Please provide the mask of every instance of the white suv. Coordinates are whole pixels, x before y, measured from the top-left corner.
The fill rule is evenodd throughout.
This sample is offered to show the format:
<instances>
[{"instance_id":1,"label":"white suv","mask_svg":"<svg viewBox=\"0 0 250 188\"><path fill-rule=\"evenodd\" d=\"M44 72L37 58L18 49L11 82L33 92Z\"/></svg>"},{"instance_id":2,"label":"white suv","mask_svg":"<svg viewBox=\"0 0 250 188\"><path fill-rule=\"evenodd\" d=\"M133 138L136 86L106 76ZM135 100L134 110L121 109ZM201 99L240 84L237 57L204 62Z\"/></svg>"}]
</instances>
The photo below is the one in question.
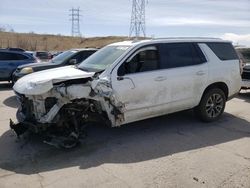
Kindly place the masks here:
<instances>
[{"instance_id":1,"label":"white suv","mask_svg":"<svg viewBox=\"0 0 250 188\"><path fill-rule=\"evenodd\" d=\"M136 121L193 108L200 119L207 122L213 121L219 118L224 110L226 101L234 96L240 90L241 82L239 58L231 43L220 39L202 38L170 38L140 41L129 41L111 44L105 47L84 61L78 66L70 66L43 71L28 75L18 80L14 87L21 104L17 114L19 124L11 123L11 127L20 135L27 129L37 132L53 130L63 131L63 135L69 135L70 139L77 140L81 133L81 127L89 122L95 121L104 123L114 127Z\"/></svg>"}]
</instances>

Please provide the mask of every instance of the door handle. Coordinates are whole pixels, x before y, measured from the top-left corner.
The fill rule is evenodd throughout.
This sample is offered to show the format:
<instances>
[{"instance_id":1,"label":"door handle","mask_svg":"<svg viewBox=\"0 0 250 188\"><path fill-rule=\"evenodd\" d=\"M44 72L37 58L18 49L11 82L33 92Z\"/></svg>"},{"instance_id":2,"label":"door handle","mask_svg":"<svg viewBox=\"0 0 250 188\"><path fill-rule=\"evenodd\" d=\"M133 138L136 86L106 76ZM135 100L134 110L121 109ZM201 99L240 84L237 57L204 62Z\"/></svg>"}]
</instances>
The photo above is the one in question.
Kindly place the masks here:
<instances>
[{"instance_id":1,"label":"door handle","mask_svg":"<svg viewBox=\"0 0 250 188\"><path fill-rule=\"evenodd\" d=\"M200 76L205 75L205 72L203 71L198 71L197 73L196 71L196 75Z\"/></svg>"},{"instance_id":2,"label":"door handle","mask_svg":"<svg viewBox=\"0 0 250 188\"><path fill-rule=\"evenodd\" d=\"M163 81L167 79L167 78L163 76L158 76L160 77L157 77L153 80L158 81Z\"/></svg>"},{"instance_id":3,"label":"door handle","mask_svg":"<svg viewBox=\"0 0 250 188\"><path fill-rule=\"evenodd\" d=\"M133 85L134 86L130 89L135 89L136 88L135 84L131 78L122 76L118 76L117 79L119 81L121 81L127 79L131 81Z\"/></svg>"}]
</instances>

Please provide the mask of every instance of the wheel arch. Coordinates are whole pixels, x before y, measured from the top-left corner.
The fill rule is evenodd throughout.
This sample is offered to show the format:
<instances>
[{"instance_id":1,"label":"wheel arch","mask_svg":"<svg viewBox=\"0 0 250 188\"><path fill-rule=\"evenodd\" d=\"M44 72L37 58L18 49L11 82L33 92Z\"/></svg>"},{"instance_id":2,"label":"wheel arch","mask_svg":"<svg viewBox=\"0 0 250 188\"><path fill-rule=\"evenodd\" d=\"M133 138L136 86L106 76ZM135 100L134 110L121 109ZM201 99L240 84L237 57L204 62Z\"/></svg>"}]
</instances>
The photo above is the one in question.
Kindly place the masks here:
<instances>
[{"instance_id":1,"label":"wheel arch","mask_svg":"<svg viewBox=\"0 0 250 188\"><path fill-rule=\"evenodd\" d=\"M203 97L205 93L212 89L217 88L221 89L224 93L227 101L229 93L229 89L226 83L222 82L217 82L212 84L211 84L208 86L207 87L204 91L202 95L202 97Z\"/></svg>"}]
</instances>

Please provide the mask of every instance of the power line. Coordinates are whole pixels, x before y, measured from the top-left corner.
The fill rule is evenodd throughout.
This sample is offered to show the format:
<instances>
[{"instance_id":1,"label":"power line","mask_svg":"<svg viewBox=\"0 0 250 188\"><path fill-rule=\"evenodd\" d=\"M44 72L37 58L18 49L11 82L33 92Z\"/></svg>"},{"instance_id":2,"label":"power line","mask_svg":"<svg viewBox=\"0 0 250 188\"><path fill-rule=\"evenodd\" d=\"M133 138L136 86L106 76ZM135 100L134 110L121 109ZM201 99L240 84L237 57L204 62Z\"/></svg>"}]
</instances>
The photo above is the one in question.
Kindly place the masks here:
<instances>
[{"instance_id":1,"label":"power line","mask_svg":"<svg viewBox=\"0 0 250 188\"><path fill-rule=\"evenodd\" d=\"M131 19L130 28L129 37L132 37L134 35L137 39L142 34L143 37L146 37L146 32L145 15L145 7L146 3L145 0L133 0L132 5L132 10Z\"/></svg>"},{"instance_id":2,"label":"power line","mask_svg":"<svg viewBox=\"0 0 250 188\"><path fill-rule=\"evenodd\" d=\"M81 12L80 8L73 8L69 10L70 12L70 18L71 16L70 20L72 25L71 26L71 35L74 36L81 36L80 27L80 10Z\"/></svg>"}]
</instances>

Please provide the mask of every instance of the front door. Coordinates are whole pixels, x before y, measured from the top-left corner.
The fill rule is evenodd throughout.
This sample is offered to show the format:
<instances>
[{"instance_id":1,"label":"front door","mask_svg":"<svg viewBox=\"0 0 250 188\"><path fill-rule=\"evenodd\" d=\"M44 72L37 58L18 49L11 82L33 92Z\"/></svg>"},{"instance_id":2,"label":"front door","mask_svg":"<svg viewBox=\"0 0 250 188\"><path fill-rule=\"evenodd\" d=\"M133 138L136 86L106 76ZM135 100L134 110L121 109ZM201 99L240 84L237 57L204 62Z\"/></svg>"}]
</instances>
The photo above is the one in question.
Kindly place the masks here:
<instances>
[{"instance_id":1,"label":"front door","mask_svg":"<svg viewBox=\"0 0 250 188\"><path fill-rule=\"evenodd\" d=\"M143 119L154 116L160 113L165 114L162 108L162 105L168 103L170 99L170 92L168 82L168 78L165 70L159 70L160 62L158 47L159 46L155 45L141 48L131 55L117 70L112 72L112 87L118 101L123 103L125 107L125 111L124 113L125 119L125 123Z\"/></svg>"}]
</instances>

